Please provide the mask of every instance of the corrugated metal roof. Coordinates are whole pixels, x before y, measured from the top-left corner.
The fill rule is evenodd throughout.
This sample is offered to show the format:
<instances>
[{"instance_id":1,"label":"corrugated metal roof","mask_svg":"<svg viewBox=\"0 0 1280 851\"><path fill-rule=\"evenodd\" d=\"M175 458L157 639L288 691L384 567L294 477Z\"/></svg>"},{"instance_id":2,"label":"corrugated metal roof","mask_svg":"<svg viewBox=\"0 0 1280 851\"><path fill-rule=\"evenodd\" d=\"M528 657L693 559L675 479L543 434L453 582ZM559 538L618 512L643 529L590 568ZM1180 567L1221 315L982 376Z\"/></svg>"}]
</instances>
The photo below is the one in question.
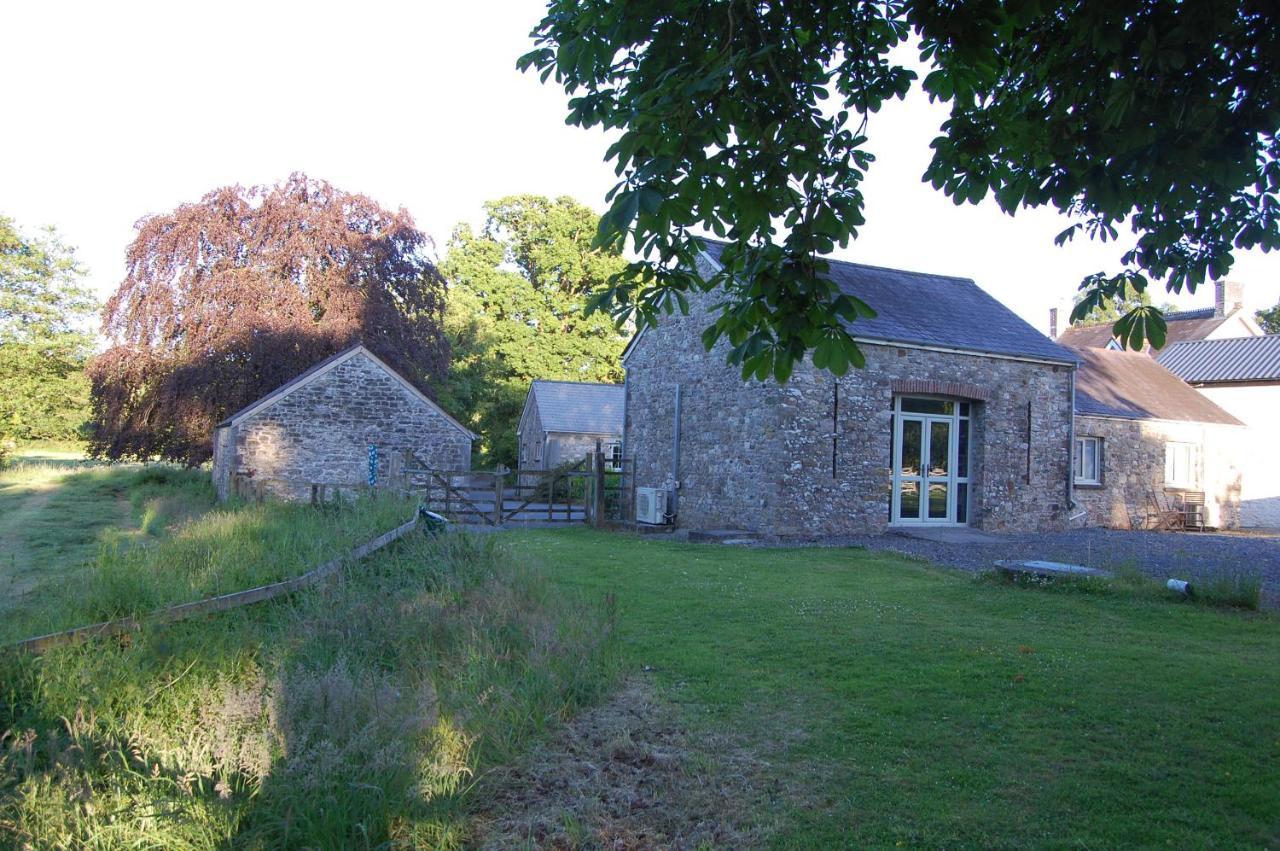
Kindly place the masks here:
<instances>
[{"instance_id":1,"label":"corrugated metal roof","mask_svg":"<svg viewBox=\"0 0 1280 851\"><path fill-rule=\"evenodd\" d=\"M1160 363L1185 381L1192 383L1208 383L1246 381L1280 381L1280 335L1183 342L1166 348L1157 356Z\"/></svg>"},{"instance_id":2,"label":"corrugated metal roof","mask_svg":"<svg viewBox=\"0 0 1280 851\"><path fill-rule=\"evenodd\" d=\"M624 386L612 384L534 380L531 387L543 430L549 432L620 435L623 429Z\"/></svg>"},{"instance_id":3,"label":"corrugated metal roof","mask_svg":"<svg viewBox=\"0 0 1280 851\"><path fill-rule=\"evenodd\" d=\"M830 277L845 293L860 298L878 313L874 319L860 318L849 327L855 337L894 342L913 343L985 353L1034 358L1073 364L1077 358L1042 334L969 279L877 267L826 258L830 264ZM707 253L718 262L725 243L705 239Z\"/></svg>"},{"instance_id":4,"label":"corrugated metal roof","mask_svg":"<svg viewBox=\"0 0 1280 851\"><path fill-rule=\"evenodd\" d=\"M1129 419L1155 419L1240 425L1238 420L1145 354L1093 348L1075 349L1082 361L1076 376L1076 410L1078 414L1118 417Z\"/></svg>"}]
</instances>

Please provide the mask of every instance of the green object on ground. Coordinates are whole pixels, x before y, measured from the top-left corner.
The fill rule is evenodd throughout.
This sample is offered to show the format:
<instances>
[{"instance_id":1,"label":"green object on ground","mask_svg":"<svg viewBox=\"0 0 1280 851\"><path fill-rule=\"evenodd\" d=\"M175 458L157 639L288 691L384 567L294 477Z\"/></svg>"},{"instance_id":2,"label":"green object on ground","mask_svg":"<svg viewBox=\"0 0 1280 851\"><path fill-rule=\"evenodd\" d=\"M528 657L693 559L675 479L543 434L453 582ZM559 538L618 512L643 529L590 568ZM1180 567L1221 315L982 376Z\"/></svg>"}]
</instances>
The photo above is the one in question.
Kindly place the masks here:
<instances>
[{"instance_id":1,"label":"green object on ground","mask_svg":"<svg viewBox=\"0 0 1280 851\"><path fill-rule=\"evenodd\" d=\"M434 535L447 531L451 522L444 516L429 510L425 505L421 505L418 510L418 514L422 528L429 534Z\"/></svg>"}]
</instances>

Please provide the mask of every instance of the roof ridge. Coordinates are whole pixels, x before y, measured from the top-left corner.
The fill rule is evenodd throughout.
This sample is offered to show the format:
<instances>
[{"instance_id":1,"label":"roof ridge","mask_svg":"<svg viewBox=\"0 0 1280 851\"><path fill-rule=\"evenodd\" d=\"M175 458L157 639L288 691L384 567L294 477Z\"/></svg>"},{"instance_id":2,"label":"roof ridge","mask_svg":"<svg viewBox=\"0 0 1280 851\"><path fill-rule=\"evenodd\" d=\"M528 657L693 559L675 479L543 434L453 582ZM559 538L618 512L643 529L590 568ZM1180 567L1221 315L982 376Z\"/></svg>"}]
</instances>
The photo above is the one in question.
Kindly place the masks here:
<instances>
[{"instance_id":1,"label":"roof ridge","mask_svg":"<svg viewBox=\"0 0 1280 851\"><path fill-rule=\"evenodd\" d=\"M622 388L626 384L611 382L599 382L547 379L532 379L532 383L551 384L566 384L586 386L596 386Z\"/></svg>"},{"instance_id":2,"label":"roof ridge","mask_svg":"<svg viewBox=\"0 0 1280 851\"><path fill-rule=\"evenodd\" d=\"M1213 318L1216 314L1216 307L1202 307L1185 310L1178 310L1165 313L1164 316L1167 319L1173 318L1175 321L1179 318L1196 317ZM1225 316L1220 318L1226 318Z\"/></svg>"},{"instance_id":3,"label":"roof ridge","mask_svg":"<svg viewBox=\"0 0 1280 851\"><path fill-rule=\"evenodd\" d=\"M825 255L817 255L822 259L830 263L856 268L892 272L917 276L935 278L943 280L964 282L977 286L975 279L968 277L921 271L858 262ZM726 241L705 237L696 237L700 240L722 246L728 246L732 244Z\"/></svg>"},{"instance_id":4,"label":"roof ridge","mask_svg":"<svg viewBox=\"0 0 1280 851\"><path fill-rule=\"evenodd\" d=\"M1218 338L1207 338L1192 340L1179 341L1171 344L1170 349L1174 346L1185 346L1203 344L1220 344L1257 341L1266 341L1273 338L1280 338L1280 334L1266 334L1262 335L1246 335L1234 337Z\"/></svg>"}]
</instances>

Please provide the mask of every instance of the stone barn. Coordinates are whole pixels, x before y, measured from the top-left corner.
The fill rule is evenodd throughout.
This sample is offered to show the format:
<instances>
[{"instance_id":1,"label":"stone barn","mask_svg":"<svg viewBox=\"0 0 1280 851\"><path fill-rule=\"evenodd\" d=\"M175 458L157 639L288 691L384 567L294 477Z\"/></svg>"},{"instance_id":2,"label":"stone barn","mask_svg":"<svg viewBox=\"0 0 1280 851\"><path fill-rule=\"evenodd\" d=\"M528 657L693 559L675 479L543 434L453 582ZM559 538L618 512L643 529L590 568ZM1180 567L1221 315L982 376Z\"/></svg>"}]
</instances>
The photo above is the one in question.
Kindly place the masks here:
<instances>
[{"instance_id":1,"label":"stone barn","mask_svg":"<svg viewBox=\"0 0 1280 851\"><path fill-rule=\"evenodd\" d=\"M713 296L692 297L690 314L666 316L633 339L626 352L626 457L636 459L635 485L667 490L669 519L692 530L735 529L783 538L883 532L892 527L975 527L992 530L1047 530L1065 528L1072 513L1073 387L1077 357L1035 330L970 280L831 261L830 277L842 290L866 301L878 314L851 326L867 363L839 378L801 362L787 383L744 381L725 361L727 341L706 352L700 338ZM714 273L723 245L708 240L697 270L705 277Z\"/></svg>"},{"instance_id":2,"label":"stone barn","mask_svg":"<svg viewBox=\"0 0 1280 851\"><path fill-rule=\"evenodd\" d=\"M521 470L551 470L564 463L580 461L601 444L606 460L616 466L620 464L625 394L623 385L564 381L535 380L531 384L517 429L518 465Z\"/></svg>"},{"instance_id":3,"label":"stone barn","mask_svg":"<svg viewBox=\"0 0 1280 851\"><path fill-rule=\"evenodd\" d=\"M308 499L312 483L353 487L368 485L370 470L376 466L377 482L385 484L392 468L391 456L409 450L430 468L453 470L469 470L474 434L361 344L328 358L217 425L214 431L213 478L220 500L232 494L234 476L241 475L262 483L267 494L286 499Z\"/></svg>"},{"instance_id":4,"label":"stone barn","mask_svg":"<svg viewBox=\"0 0 1280 851\"><path fill-rule=\"evenodd\" d=\"M1241 422L1144 353L1092 348L1075 350L1082 361L1077 378L1074 465L1076 502L1087 512L1086 524L1120 528L1144 527L1156 501L1176 505L1186 492L1203 493L1207 526L1236 529L1240 523L1242 476L1239 455L1246 433Z\"/></svg>"}]
</instances>

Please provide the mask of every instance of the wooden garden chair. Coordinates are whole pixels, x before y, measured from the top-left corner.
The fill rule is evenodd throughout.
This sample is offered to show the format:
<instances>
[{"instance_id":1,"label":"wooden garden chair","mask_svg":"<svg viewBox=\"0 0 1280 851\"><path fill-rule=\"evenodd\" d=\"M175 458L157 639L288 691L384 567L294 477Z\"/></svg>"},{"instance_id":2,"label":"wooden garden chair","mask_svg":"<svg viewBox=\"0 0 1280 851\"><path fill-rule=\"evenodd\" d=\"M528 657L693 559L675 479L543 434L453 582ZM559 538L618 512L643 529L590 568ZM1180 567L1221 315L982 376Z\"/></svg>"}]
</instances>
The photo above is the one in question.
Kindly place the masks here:
<instances>
[{"instance_id":1,"label":"wooden garden chair","mask_svg":"<svg viewBox=\"0 0 1280 851\"><path fill-rule=\"evenodd\" d=\"M1148 528L1159 531L1175 531L1185 528L1184 522L1185 518L1181 508L1173 505L1165 492L1149 491L1148 496L1149 509L1147 515Z\"/></svg>"},{"instance_id":2,"label":"wooden garden chair","mask_svg":"<svg viewBox=\"0 0 1280 851\"><path fill-rule=\"evenodd\" d=\"M1184 491L1181 496L1181 509L1183 517L1183 528L1188 529L1194 529L1198 531L1206 531L1205 493L1197 491Z\"/></svg>"}]
</instances>

